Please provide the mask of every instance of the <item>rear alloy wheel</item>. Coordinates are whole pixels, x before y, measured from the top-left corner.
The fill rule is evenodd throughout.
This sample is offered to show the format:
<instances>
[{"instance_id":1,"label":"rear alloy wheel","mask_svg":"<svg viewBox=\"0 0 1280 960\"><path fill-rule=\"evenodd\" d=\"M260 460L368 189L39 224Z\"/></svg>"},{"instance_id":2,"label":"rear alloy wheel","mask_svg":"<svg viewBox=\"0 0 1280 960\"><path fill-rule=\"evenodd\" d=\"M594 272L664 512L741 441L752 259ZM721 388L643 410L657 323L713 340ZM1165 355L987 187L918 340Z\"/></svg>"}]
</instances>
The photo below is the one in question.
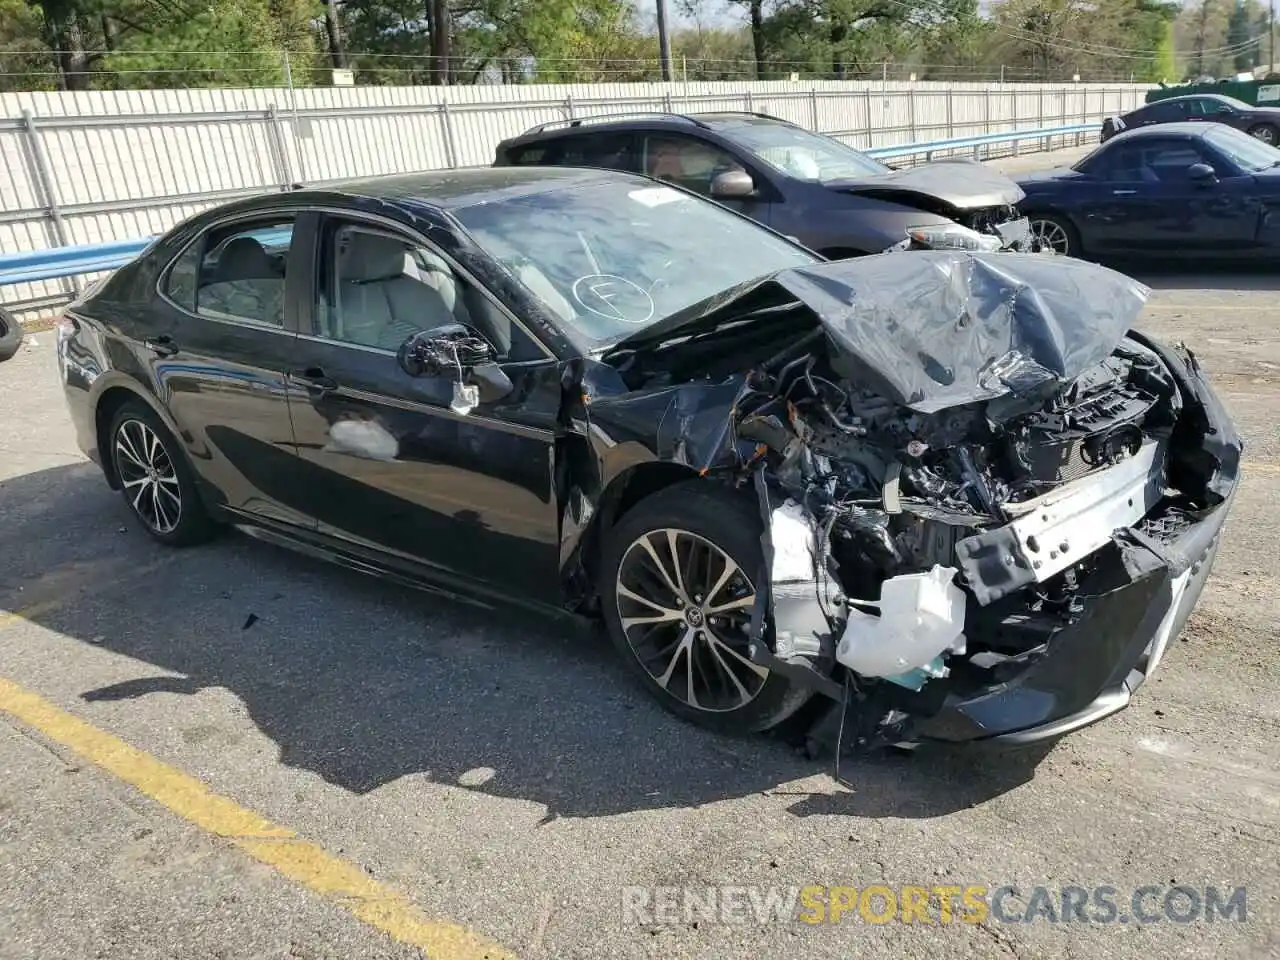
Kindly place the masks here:
<instances>
[{"instance_id":1,"label":"rear alloy wheel","mask_svg":"<svg viewBox=\"0 0 1280 960\"><path fill-rule=\"evenodd\" d=\"M154 412L140 403L130 402L123 405L114 417L110 433L112 458L125 500L151 536L167 545L182 546L208 540L217 529L199 499L191 471L178 450L176 442Z\"/></svg>"},{"instance_id":2,"label":"rear alloy wheel","mask_svg":"<svg viewBox=\"0 0 1280 960\"><path fill-rule=\"evenodd\" d=\"M1072 224L1065 220L1056 217L1046 216L1034 217L1030 218L1030 229L1033 242L1039 252L1074 257L1080 253L1078 236Z\"/></svg>"},{"instance_id":3,"label":"rear alloy wheel","mask_svg":"<svg viewBox=\"0 0 1280 960\"><path fill-rule=\"evenodd\" d=\"M611 637L646 689L671 711L702 726L726 732L760 731L782 722L808 699L809 691L795 688L787 679L749 660L749 627L757 590L750 572L761 569L760 518L749 498L745 502L710 482L701 480L670 487L640 503L613 530L606 550L604 606Z\"/></svg>"},{"instance_id":4,"label":"rear alloy wheel","mask_svg":"<svg viewBox=\"0 0 1280 960\"><path fill-rule=\"evenodd\" d=\"M1266 124L1260 124L1250 128L1247 132L1251 136L1259 140L1272 146L1277 146L1280 139L1276 127Z\"/></svg>"}]
</instances>

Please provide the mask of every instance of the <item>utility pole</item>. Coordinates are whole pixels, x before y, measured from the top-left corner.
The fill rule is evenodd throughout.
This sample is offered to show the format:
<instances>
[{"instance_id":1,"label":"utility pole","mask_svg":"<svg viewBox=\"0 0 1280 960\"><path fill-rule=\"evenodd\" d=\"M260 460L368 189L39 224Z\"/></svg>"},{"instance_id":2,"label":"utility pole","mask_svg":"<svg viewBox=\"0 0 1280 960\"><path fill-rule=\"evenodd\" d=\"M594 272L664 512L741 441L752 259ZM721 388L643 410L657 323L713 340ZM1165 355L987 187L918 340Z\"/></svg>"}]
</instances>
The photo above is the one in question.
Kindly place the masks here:
<instances>
[{"instance_id":1,"label":"utility pole","mask_svg":"<svg viewBox=\"0 0 1280 960\"><path fill-rule=\"evenodd\" d=\"M657 24L660 52L662 81L671 82L673 78L673 73L669 33L667 19L667 0L656 0L657 16Z\"/></svg>"},{"instance_id":2,"label":"utility pole","mask_svg":"<svg viewBox=\"0 0 1280 960\"><path fill-rule=\"evenodd\" d=\"M1276 36L1275 13L1275 0L1271 0L1270 4L1269 27L1269 52L1268 75L1275 72L1275 44Z\"/></svg>"}]
</instances>

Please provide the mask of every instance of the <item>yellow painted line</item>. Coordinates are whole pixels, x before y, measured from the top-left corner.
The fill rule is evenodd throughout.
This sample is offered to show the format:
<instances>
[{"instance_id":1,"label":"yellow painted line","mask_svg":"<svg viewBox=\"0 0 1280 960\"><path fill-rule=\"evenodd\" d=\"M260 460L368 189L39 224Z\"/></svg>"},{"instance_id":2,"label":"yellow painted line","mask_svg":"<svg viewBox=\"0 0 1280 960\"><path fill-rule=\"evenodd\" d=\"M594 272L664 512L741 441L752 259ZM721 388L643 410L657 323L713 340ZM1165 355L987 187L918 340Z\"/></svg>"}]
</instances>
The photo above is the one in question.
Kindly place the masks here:
<instances>
[{"instance_id":1,"label":"yellow painted line","mask_svg":"<svg viewBox=\"0 0 1280 960\"><path fill-rule=\"evenodd\" d=\"M109 772L191 824L233 844L254 859L269 866L292 881L320 895L395 940L421 949L432 960L514 960L514 955L458 923L426 918L407 898L374 881L358 867L332 855L319 846L210 790L204 783L76 717L10 681L0 678L0 710Z\"/></svg>"}]
</instances>

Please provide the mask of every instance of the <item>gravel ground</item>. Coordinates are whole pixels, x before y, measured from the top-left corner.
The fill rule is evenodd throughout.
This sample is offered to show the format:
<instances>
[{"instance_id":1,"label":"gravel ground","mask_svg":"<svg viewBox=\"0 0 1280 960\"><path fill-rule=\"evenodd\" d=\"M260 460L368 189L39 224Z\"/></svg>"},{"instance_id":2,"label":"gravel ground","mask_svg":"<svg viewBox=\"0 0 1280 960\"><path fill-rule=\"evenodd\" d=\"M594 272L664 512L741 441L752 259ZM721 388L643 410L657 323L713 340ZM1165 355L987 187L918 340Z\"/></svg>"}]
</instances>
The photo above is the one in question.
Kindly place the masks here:
<instances>
[{"instance_id":1,"label":"gravel ground","mask_svg":"<svg viewBox=\"0 0 1280 960\"><path fill-rule=\"evenodd\" d=\"M1128 710L1045 751L991 754L966 751L846 764L847 789L773 740L712 737L670 718L637 692L601 643L561 627L402 590L234 535L194 551L164 551L127 524L124 505L76 451L56 379L50 333L38 333L0 375L0 611L26 611L24 619L0 615L0 675L205 782L219 793L292 829L410 898L427 915L461 922L527 958L871 958L1280 957L1280 878L1280 608L1277 501L1280 497L1280 340L1275 331L1276 275L1139 273L1156 290L1141 325L1166 339L1186 341L1204 361L1248 441L1246 474L1211 581L1187 630ZM0 958L393 957L416 955L325 900L298 888L24 725L0 719ZM1152 911L1169 886L1247 888L1247 920L1090 922L868 923L853 909L839 923L627 916L627 886L749 887L757 894L801 885L1018 886L1004 913L1021 912L1035 887L1112 887L1126 916L1134 889L1153 885Z\"/></svg>"}]
</instances>

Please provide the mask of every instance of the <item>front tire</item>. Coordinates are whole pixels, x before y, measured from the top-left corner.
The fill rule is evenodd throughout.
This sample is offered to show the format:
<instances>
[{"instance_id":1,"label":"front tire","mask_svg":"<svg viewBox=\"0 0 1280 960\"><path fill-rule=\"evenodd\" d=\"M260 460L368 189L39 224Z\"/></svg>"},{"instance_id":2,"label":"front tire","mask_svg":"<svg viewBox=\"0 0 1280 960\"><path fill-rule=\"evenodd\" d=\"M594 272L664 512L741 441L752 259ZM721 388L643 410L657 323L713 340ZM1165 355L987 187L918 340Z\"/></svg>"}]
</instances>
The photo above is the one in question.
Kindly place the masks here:
<instances>
[{"instance_id":1,"label":"front tire","mask_svg":"<svg viewBox=\"0 0 1280 960\"><path fill-rule=\"evenodd\" d=\"M139 401L127 401L114 413L109 432L113 462L125 500L134 516L151 537L169 546L189 546L207 541L216 534L218 528L201 502L194 475L176 440L155 412Z\"/></svg>"},{"instance_id":2,"label":"front tire","mask_svg":"<svg viewBox=\"0 0 1280 960\"><path fill-rule=\"evenodd\" d=\"M1029 218L1032 237L1036 244L1038 252L1047 253L1061 256L1080 257L1083 252L1078 231L1070 221L1063 217L1048 215L1033 215Z\"/></svg>"},{"instance_id":3,"label":"front tire","mask_svg":"<svg viewBox=\"0 0 1280 960\"><path fill-rule=\"evenodd\" d=\"M759 732L778 725L803 705L812 692L748 660L748 628L763 556L760 540L762 521L753 500L702 479L671 486L638 503L611 531L604 546L601 591L603 610L610 638L641 685L669 711L696 724L723 733Z\"/></svg>"},{"instance_id":4,"label":"front tire","mask_svg":"<svg viewBox=\"0 0 1280 960\"><path fill-rule=\"evenodd\" d=\"M1248 134L1265 143L1274 147L1280 145L1280 136L1276 127L1269 124L1258 124L1248 129Z\"/></svg>"}]
</instances>

